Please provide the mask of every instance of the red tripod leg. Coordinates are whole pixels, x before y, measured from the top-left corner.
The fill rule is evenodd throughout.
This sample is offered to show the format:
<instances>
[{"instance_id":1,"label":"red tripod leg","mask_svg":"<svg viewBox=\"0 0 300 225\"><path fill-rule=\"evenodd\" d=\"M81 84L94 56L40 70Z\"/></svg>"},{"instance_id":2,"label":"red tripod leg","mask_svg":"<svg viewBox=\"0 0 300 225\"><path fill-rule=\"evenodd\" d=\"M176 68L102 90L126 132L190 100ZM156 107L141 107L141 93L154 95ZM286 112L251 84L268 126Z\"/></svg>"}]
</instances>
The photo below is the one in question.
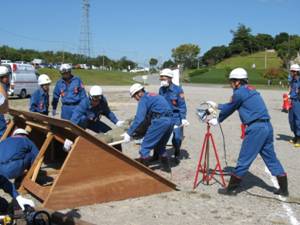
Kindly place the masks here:
<instances>
[{"instance_id":1,"label":"red tripod leg","mask_svg":"<svg viewBox=\"0 0 300 225\"><path fill-rule=\"evenodd\" d=\"M226 185L224 177L224 175L220 162L219 158L215 144L214 140L212 135L211 134L210 138L213 146L214 152L217 162L217 163L214 173L217 169L219 171L221 178L222 182L222 186L225 187Z\"/></svg>"},{"instance_id":2,"label":"red tripod leg","mask_svg":"<svg viewBox=\"0 0 300 225\"><path fill-rule=\"evenodd\" d=\"M206 148L206 146L208 138L207 134L206 133L204 140L202 147L202 148L199 159L198 164L196 169L196 173L195 175L193 189L195 189L198 183L198 178L200 170L201 171L203 175L203 170L202 165L201 165L204 152L204 151ZM204 174L203 177L202 179L204 179Z\"/></svg>"}]
</instances>

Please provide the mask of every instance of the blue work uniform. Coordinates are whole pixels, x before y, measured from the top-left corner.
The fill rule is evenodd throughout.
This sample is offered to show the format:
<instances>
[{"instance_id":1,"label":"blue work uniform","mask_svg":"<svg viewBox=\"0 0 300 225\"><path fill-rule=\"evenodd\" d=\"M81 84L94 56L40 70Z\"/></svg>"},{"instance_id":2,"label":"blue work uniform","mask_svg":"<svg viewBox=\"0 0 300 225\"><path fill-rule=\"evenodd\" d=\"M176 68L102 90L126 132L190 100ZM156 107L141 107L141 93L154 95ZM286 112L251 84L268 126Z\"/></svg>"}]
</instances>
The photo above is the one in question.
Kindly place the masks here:
<instances>
[{"instance_id":1,"label":"blue work uniform","mask_svg":"<svg viewBox=\"0 0 300 225\"><path fill-rule=\"evenodd\" d=\"M295 136L300 137L300 91L300 80L297 76L297 78L292 78L290 82L290 93L289 93L292 105L292 106L289 110L289 115L288 113L290 127Z\"/></svg>"},{"instance_id":2,"label":"blue work uniform","mask_svg":"<svg viewBox=\"0 0 300 225\"><path fill-rule=\"evenodd\" d=\"M70 120L73 112L76 107L80 102L80 101L86 97L85 88L84 90L83 84L80 78L75 76L72 76L68 82L63 79L58 80L54 89L53 93L53 97L52 106L53 110L56 110L59 99L61 96L62 107L61 114L61 118L63 119Z\"/></svg>"},{"instance_id":3,"label":"blue work uniform","mask_svg":"<svg viewBox=\"0 0 300 225\"><path fill-rule=\"evenodd\" d=\"M0 143L0 175L1 179L0 180L1 188L5 190L9 190L9 192L14 198L16 194L15 188L11 183L6 181L6 179L14 179L22 176L25 170L30 168L35 159L38 154L38 150L36 146L28 137L20 135L21 136L15 136L9 137L1 142Z\"/></svg>"},{"instance_id":4,"label":"blue work uniform","mask_svg":"<svg viewBox=\"0 0 300 225\"><path fill-rule=\"evenodd\" d=\"M48 115L49 103L49 94L46 92L41 88L39 88L31 95L30 104L30 111L33 112L37 112L46 115Z\"/></svg>"},{"instance_id":5,"label":"blue work uniform","mask_svg":"<svg viewBox=\"0 0 300 225\"><path fill-rule=\"evenodd\" d=\"M172 111L168 103L165 98L159 95L152 93L147 93L146 91L139 101L135 118L127 132L131 137L135 131L143 122L149 113L151 116L151 124L147 130L140 148L140 154L142 158L148 158L151 150L153 149L159 152L159 154L165 156L166 152L166 144L172 132L174 125L172 121Z\"/></svg>"},{"instance_id":6,"label":"blue work uniform","mask_svg":"<svg viewBox=\"0 0 300 225\"><path fill-rule=\"evenodd\" d=\"M100 120L101 115L102 115L106 116L109 120L115 124L119 121L118 120L114 113L109 109L108 103L105 97L103 96L102 95L100 101L98 105L93 107L91 103L91 99L89 97L85 97L75 109L73 114L71 118L71 122L85 129L87 128L97 133L105 133L112 129L109 126L102 122Z\"/></svg>"},{"instance_id":7,"label":"blue work uniform","mask_svg":"<svg viewBox=\"0 0 300 225\"><path fill-rule=\"evenodd\" d=\"M182 119L186 119L187 108L186 105L184 97L184 93L182 87L176 85L171 83L170 86L166 87L161 87L159 90L159 94L163 96L166 99L170 106L172 110L173 115L172 118L174 125L180 126L182 122L181 123ZM183 127L178 127L180 128L175 128L173 131L173 136L172 143L175 149L180 149L183 137Z\"/></svg>"},{"instance_id":8,"label":"blue work uniform","mask_svg":"<svg viewBox=\"0 0 300 225\"><path fill-rule=\"evenodd\" d=\"M244 139L241 148L237 164L233 173L236 177L243 177L253 162L259 153L273 176L281 176L285 175L284 169L275 154L273 142L273 128L270 122L270 116L263 100L260 94L252 87L247 85L243 85L238 88L234 89L232 98L230 103L224 104L219 104L218 108L221 110L218 120L221 123L236 110L238 110L240 118L243 124L247 125Z\"/></svg>"},{"instance_id":9,"label":"blue work uniform","mask_svg":"<svg viewBox=\"0 0 300 225\"><path fill-rule=\"evenodd\" d=\"M0 138L2 137L5 132L5 131L7 127L6 121L4 115L5 114L0 114ZM9 85L6 85L2 83L0 83L6 92L8 91L9 87Z\"/></svg>"}]
</instances>

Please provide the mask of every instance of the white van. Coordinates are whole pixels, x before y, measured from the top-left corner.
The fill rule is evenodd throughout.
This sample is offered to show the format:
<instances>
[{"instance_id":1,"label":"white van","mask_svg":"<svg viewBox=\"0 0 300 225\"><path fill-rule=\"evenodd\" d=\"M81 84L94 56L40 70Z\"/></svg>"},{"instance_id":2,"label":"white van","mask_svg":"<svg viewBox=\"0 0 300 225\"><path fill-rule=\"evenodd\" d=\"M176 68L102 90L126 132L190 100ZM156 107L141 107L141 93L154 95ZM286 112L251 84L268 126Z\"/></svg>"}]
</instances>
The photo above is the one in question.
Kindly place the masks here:
<instances>
[{"instance_id":1,"label":"white van","mask_svg":"<svg viewBox=\"0 0 300 225\"><path fill-rule=\"evenodd\" d=\"M8 67L11 72L10 75L10 88L8 92L9 96L18 96L21 98L26 98L26 97L31 95L35 90L39 88L38 84L36 71L34 67L33 66L29 64L9 63L4 63L1 65L4 65Z\"/></svg>"}]
</instances>

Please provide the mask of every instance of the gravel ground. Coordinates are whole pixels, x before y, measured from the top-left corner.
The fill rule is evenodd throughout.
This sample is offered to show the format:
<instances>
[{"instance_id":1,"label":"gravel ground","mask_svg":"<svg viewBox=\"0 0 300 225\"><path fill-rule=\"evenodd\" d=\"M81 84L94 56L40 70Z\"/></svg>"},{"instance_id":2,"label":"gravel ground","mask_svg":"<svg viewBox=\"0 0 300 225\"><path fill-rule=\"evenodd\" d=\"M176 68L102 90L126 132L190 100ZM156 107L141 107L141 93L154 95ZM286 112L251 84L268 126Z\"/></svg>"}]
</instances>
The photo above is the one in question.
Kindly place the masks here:
<instances>
[{"instance_id":1,"label":"gravel ground","mask_svg":"<svg viewBox=\"0 0 300 225\"><path fill-rule=\"evenodd\" d=\"M260 156L256 159L242 183L243 191L235 197L220 196L216 191L221 187L219 183L212 181L210 185L200 184L193 192L192 187L196 168L206 128L205 124L199 121L195 112L200 103L207 100L211 100L221 103L227 102L232 94L231 89L213 85L207 86L184 86L188 110L189 126L185 128L185 139L182 146L183 159L180 164L172 168L172 176L157 170L157 172L170 179L179 186L180 191L166 193L145 197L83 207L76 210L76 214L84 220L98 224L120 224L124 225L149 224L170 224L174 225L189 224L290 224L299 224L300 218L300 206L296 204L288 204L277 201L272 192L274 186L269 175L265 171L265 166ZM277 155L289 176L289 184L290 196L287 200L300 202L299 175L299 166L300 150L293 147L288 141L291 134L288 123L287 114L280 111L283 91L269 90L260 90L262 95L268 107L274 129L275 146ZM104 93L108 99L112 108L120 119L127 119L134 115L136 108L136 102L129 98L128 87L119 87L105 86ZM241 143L240 134L240 120L236 112L222 124L225 135L227 154L228 167L235 167ZM212 129L222 166L225 166L222 137L218 126ZM134 143L124 144L124 153L133 157L137 157L138 147ZM20 109L27 109L28 100L11 100L11 106ZM148 91L157 91L159 86L147 86ZM263 196L264 198L251 195L247 192ZM168 149L170 156L173 149ZM227 182L229 177L226 177Z\"/></svg>"}]
</instances>

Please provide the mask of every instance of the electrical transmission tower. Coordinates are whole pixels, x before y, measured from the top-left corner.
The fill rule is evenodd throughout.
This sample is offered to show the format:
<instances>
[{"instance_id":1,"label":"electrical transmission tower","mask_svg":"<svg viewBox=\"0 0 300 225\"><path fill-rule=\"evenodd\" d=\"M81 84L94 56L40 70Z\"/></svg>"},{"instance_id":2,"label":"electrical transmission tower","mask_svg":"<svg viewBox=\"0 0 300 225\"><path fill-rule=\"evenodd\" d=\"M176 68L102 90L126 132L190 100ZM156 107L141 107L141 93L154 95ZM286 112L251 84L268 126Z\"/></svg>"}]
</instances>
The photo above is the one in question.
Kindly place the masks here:
<instances>
[{"instance_id":1,"label":"electrical transmission tower","mask_svg":"<svg viewBox=\"0 0 300 225\"><path fill-rule=\"evenodd\" d=\"M80 40L79 53L88 57L92 56L91 55L91 41L90 32L89 17L89 13L90 5L89 0L83 0L82 3L83 3L82 8L81 26L80 35Z\"/></svg>"}]
</instances>

